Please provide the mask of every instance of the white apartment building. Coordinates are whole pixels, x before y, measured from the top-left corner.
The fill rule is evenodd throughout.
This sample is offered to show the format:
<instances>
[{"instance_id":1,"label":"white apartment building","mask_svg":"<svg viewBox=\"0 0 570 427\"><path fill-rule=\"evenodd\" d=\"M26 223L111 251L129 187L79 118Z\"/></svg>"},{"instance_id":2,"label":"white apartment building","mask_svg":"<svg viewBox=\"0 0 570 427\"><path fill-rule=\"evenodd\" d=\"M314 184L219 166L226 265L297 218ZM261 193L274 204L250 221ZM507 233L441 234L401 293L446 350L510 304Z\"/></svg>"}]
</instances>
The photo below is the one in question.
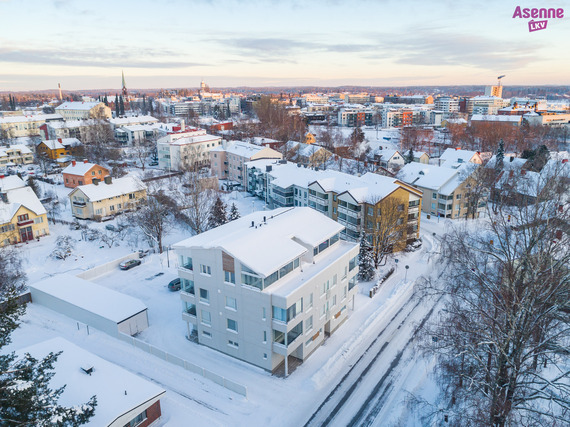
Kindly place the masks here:
<instances>
[{"instance_id":1,"label":"white apartment building","mask_svg":"<svg viewBox=\"0 0 570 427\"><path fill-rule=\"evenodd\" d=\"M354 310L354 296L357 291L356 280L359 246L339 239L343 226L312 209L298 207L256 212L173 245L178 255L181 282L182 318L187 323L188 335L196 334L199 343L273 372L283 364L287 375L290 356L304 361L348 316L349 309Z\"/></svg>"},{"instance_id":2,"label":"white apartment building","mask_svg":"<svg viewBox=\"0 0 570 427\"><path fill-rule=\"evenodd\" d=\"M446 113L451 114L459 112L459 99L448 96L443 96L435 99L435 110L441 111L445 114Z\"/></svg>"},{"instance_id":3,"label":"white apartment building","mask_svg":"<svg viewBox=\"0 0 570 427\"><path fill-rule=\"evenodd\" d=\"M209 164L210 158L209 151L213 148L221 145L221 137L210 135L203 129L192 128L184 131L169 134L161 138L157 142L157 149L159 161L159 167L171 170L180 170L195 165L205 166Z\"/></svg>"},{"instance_id":4,"label":"white apartment building","mask_svg":"<svg viewBox=\"0 0 570 427\"><path fill-rule=\"evenodd\" d=\"M264 159L282 159L284 155L270 148L241 141L229 141L231 142L222 141L222 145L214 148L210 150L210 165L212 173L220 179L227 179L235 182L245 187L247 175L245 163L253 160Z\"/></svg>"},{"instance_id":5,"label":"white apartment building","mask_svg":"<svg viewBox=\"0 0 570 427\"><path fill-rule=\"evenodd\" d=\"M102 102L81 102L65 102L55 108L55 112L63 116L65 120L103 119L110 119L112 116L111 109Z\"/></svg>"}]
</instances>

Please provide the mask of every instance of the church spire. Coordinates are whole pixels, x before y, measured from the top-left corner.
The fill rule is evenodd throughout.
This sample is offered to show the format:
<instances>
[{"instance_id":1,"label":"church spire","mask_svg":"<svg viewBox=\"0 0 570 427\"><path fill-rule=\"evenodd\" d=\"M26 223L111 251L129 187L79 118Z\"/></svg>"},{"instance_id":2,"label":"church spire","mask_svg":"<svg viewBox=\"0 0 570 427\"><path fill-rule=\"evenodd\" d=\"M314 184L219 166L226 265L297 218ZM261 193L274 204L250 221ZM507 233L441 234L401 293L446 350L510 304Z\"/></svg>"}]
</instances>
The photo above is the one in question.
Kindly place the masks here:
<instances>
[{"instance_id":1,"label":"church spire","mask_svg":"<svg viewBox=\"0 0 570 427\"><path fill-rule=\"evenodd\" d=\"M127 96L128 92L127 91L126 83L125 82L124 71L122 71L122 92L123 96Z\"/></svg>"}]
</instances>

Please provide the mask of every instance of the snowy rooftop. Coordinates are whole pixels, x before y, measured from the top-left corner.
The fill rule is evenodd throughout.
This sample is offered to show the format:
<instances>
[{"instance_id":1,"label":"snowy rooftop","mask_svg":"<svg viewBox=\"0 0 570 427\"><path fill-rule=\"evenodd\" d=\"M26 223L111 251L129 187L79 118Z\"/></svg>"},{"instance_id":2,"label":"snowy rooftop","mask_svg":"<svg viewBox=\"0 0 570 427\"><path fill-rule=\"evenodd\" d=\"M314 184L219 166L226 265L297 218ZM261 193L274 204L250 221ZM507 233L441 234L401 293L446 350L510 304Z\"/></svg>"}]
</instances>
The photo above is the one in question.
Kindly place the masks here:
<instances>
[{"instance_id":1,"label":"snowy rooftop","mask_svg":"<svg viewBox=\"0 0 570 427\"><path fill-rule=\"evenodd\" d=\"M226 144L225 143L221 146L218 146L210 151L226 151L227 153L235 155L249 159L250 158L265 148L265 147L245 142L239 141L231 141Z\"/></svg>"},{"instance_id":2,"label":"snowy rooftop","mask_svg":"<svg viewBox=\"0 0 570 427\"><path fill-rule=\"evenodd\" d=\"M379 150L375 150L374 154L380 156L380 158L387 161L393 157L394 155L399 154L401 158L402 156L398 150L392 149L377 149Z\"/></svg>"},{"instance_id":3,"label":"snowy rooftop","mask_svg":"<svg viewBox=\"0 0 570 427\"><path fill-rule=\"evenodd\" d=\"M469 176L468 164L463 165L457 169L424 164L413 162L404 166L397 175L399 179L412 185L434 190L443 195L451 195L456 188Z\"/></svg>"},{"instance_id":4,"label":"snowy rooftop","mask_svg":"<svg viewBox=\"0 0 570 427\"><path fill-rule=\"evenodd\" d=\"M168 135L160 139L157 143L166 143L170 145L185 145L198 143L202 143L212 141L217 141L221 140L221 137L207 134L202 134L204 135L200 135L190 136L184 137L173 140L171 137L169 141L169 137L172 135Z\"/></svg>"},{"instance_id":5,"label":"snowy rooftop","mask_svg":"<svg viewBox=\"0 0 570 427\"><path fill-rule=\"evenodd\" d=\"M128 176L120 178L113 179L110 185L102 181L97 184L89 184L76 187L70 194L70 195L79 189L91 202L98 201L139 191L146 190L146 185L136 177Z\"/></svg>"},{"instance_id":6,"label":"snowy rooftop","mask_svg":"<svg viewBox=\"0 0 570 427\"><path fill-rule=\"evenodd\" d=\"M513 156L505 155L503 162L503 169L508 170L515 168L521 168L527 161L527 159L520 158ZM496 155L493 155L484 167L488 168L494 168L496 161Z\"/></svg>"},{"instance_id":7,"label":"snowy rooftop","mask_svg":"<svg viewBox=\"0 0 570 427\"><path fill-rule=\"evenodd\" d=\"M10 222L21 206L23 206L38 215L47 214L45 209L34 192L30 187L24 186L25 187L14 188L6 192L8 202L0 201L0 223L3 224ZM12 185L17 185L16 183L12 183Z\"/></svg>"},{"instance_id":8,"label":"snowy rooftop","mask_svg":"<svg viewBox=\"0 0 570 427\"><path fill-rule=\"evenodd\" d=\"M447 148L444 152L440 157L441 165L448 167L458 164L462 163L471 162L475 159L477 159L481 156L475 151L459 149Z\"/></svg>"},{"instance_id":9,"label":"snowy rooftop","mask_svg":"<svg viewBox=\"0 0 570 427\"><path fill-rule=\"evenodd\" d=\"M309 168L301 167L294 163L288 162L285 164L277 163L273 160L256 160L246 164L248 168L257 167L264 173L267 165L272 165L272 171L267 173L273 178L271 184L283 188L287 188L294 185L295 186L305 188L310 184L317 183L322 187L324 191L332 191L338 194L345 192L349 192L356 201L360 203L367 201L377 200L386 196L396 190L399 186L396 179L372 173L366 173L360 177L332 170L317 170Z\"/></svg>"},{"instance_id":10,"label":"snowy rooftop","mask_svg":"<svg viewBox=\"0 0 570 427\"><path fill-rule=\"evenodd\" d=\"M10 147L0 147L0 156L7 156L9 151L18 150L23 154L31 154L32 152L29 147L23 144L13 144L15 145L10 145Z\"/></svg>"},{"instance_id":11,"label":"snowy rooftop","mask_svg":"<svg viewBox=\"0 0 570 427\"><path fill-rule=\"evenodd\" d=\"M269 143L276 143L280 141L278 141L273 139L261 137L254 137L252 138L251 138L253 143L257 145L263 145Z\"/></svg>"},{"instance_id":12,"label":"snowy rooftop","mask_svg":"<svg viewBox=\"0 0 570 427\"><path fill-rule=\"evenodd\" d=\"M84 126L89 126L104 123L102 124L107 124L104 122L98 121L94 119L89 119L85 120L79 120L63 121L49 122L47 125L54 129L71 128L76 128Z\"/></svg>"},{"instance_id":13,"label":"snowy rooftop","mask_svg":"<svg viewBox=\"0 0 570 427\"><path fill-rule=\"evenodd\" d=\"M61 110L83 110L88 111L100 104L102 103L98 101L94 102L82 102L76 101L78 102L65 102L55 108L56 111Z\"/></svg>"},{"instance_id":14,"label":"snowy rooftop","mask_svg":"<svg viewBox=\"0 0 570 427\"><path fill-rule=\"evenodd\" d=\"M0 179L0 191L4 192L5 191L11 190L17 188L24 187L25 183L21 178L16 175L13 175L9 176L2 176Z\"/></svg>"},{"instance_id":15,"label":"snowy rooftop","mask_svg":"<svg viewBox=\"0 0 570 427\"><path fill-rule=\"evenodd\" d=\"M57 337L19 350L16 354L21 355L28 353L37 359L46 357L50 352L62 352L54 366L55 375L50 381L50 387L54 390L65 385L65 389L59 400L59 404L70 407L75 407L87 402L95 394L97 399L97 405L93 416L90 420L89 425L98 426L107 426L112 424L118 417L143 404L162 395L165 391L153 383L141 378L126 370L95 355L60 337ZM92 372L89 376L81 368L94 367Z\"/></svg>"},{"instance_id":16,"label":"snowy rooftop","mask_svg":"<svg viewBox=\"0 0 570 427\"><path fill-rule=\"evenodd\" d=\"M142 311L148 309L140 300L130 296L96 284L69 274L56 275L32 284L28 284L29 288L36 289L43 292L107 319L119 323Z\"/></svg>"},{"instance_id":17,"label":"snowy rooftop","mask_svg":"<svg viewBox=\"0 0 570 427\"><path fill-rule=\"evenodd\" d=\"M489 115L475 114L471 117L471 121L486 121L501 122L516 123L520 123L522 119L522 116L516 115Z\"/></svg>"},{"instance_id":18,"label":"snowy rooftop","mask_svg":"<svg viewBox=\"0 0 570 427\"><path fill-rule=\"evenodd\" d=\"M92 168L98 166L97 164L88 162L76 162L75 165L73 163L66 167L62 172L62 173L67 174L83 176Z\"/></svg>"},{"instance_id":19,"label":"snowy rooftop","mask_svg":"<svg viewBox=\"0 0 570 427\"><path fill-rule=\"evenodd\" d=\"M426 152L418 151L413 151L413 154L414 158L419 158L424 155L428 155L429 158L429 156ZM407 150L403 152L403 156L406 157L409 155L409 150Z\"/></svg>"},{"instance_id":20,"label":"snowy rooftop","mask_svg":"<svg viewBox=\"0 0 570 427\"><path fill-rule=\"evenodd\" d=\"M48 140L42 141L47 147L53 150L60 149L65 149L67 145L73 147L81 145L81 142L76 138L60 138L62 139L52 140Z\"/></svg>"},{"instance_id":21,"label":"snowy rooftop","mask_svg":"<svg viewBox=\"0 0 570 427\"><path fill-rule=\"evenodd\" d=\"M308 207L296 207L256 212L182 241L174 245L175 249L194 248L220 248L240 261L254 271L266 277L293 260L305 254L308 250L300 241L311 247L317 246L324 241L344 229L339 223ZM251 227L252 221L257 227ZM266 217L266 223L262 220Z\"/></svg>"},{"instance_id":22,"label":"snowy rooftop","mask_svg":"<svg viewBox=\"0 0 570 427\"><path fill-rule=\"evenodd\" d=\"M115 118L109 119L110 123L116 126L123 126L139 124L144 124L155 123L159 120L149 115L144 116L128 117L119 118Z\"/></svg>"},{"instance_id":23,"label":"snowy rooftop","mask_svg":"<svg viewBox=\"0 0 570 427\"><path fill-rule=\"evenodd\" d=\"M36 115L24 115L16 116L0 117L0 123L13 123L30 122L52 120L63 120L63 117L59 114L40 114Z\"/></svg>"}]
</instances>

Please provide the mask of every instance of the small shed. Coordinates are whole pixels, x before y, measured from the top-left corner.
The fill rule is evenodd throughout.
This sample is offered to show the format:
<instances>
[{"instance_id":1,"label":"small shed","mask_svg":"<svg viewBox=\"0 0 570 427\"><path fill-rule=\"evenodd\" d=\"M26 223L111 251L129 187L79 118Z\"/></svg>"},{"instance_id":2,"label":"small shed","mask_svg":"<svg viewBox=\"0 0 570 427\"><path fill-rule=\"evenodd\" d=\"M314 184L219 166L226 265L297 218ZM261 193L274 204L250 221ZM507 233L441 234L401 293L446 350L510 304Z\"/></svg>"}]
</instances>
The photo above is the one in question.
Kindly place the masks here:
<instances>
[{"instance_id":1,"label":"small shed","mask_svg":"<svg viewBox=\"0 0 570 427\"><path fill-rule=\"evenodd\" d=\"M140 300L69 274L61 274L29 285L33 303L45 306L60 313L114 336L121 332L132 336L148 327L148 317L147 308Z\"/></svg>"}]
</instances>

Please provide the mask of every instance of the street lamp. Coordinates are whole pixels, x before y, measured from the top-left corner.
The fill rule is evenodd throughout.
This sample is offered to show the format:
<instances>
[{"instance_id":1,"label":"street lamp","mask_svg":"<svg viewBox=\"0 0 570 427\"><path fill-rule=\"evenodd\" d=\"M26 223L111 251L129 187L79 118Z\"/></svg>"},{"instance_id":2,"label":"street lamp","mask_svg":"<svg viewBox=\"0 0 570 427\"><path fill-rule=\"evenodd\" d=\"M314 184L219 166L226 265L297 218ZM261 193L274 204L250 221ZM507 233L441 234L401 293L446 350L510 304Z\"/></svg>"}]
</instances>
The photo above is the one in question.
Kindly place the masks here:
<instances>
[{"instance_id":1,"label":"street lamp","mask_svg":"<svg viewBox=\"0 0 570 427\"><path fill-rule=\"evenodd\" d=\"M399 260L397 259L394 260L396 264L396 271L397 269Z\"/></svg>"},{"instance_id":2,"label":"street lamp","mask_svg":"<svg viewBox=\"0 0 570 427\"><path fill-rule=\"evenodd\" d=\"M407 272L409 268L409 265L405 265L406 272L405 275L405 280L407 280Z\"/></svg>"}]
</instances>

